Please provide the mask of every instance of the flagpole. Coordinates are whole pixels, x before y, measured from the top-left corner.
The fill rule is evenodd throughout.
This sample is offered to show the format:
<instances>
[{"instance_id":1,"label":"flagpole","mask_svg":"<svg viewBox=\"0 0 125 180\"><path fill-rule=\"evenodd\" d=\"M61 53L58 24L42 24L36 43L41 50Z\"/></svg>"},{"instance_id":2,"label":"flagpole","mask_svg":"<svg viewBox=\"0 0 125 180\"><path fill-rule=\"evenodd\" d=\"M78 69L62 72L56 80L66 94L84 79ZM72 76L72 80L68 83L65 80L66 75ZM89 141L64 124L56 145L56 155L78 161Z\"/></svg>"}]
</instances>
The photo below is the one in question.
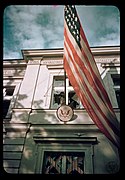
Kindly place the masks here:
<instances>
[{"instance_id":1,"label":"flagpole","mask_svg":"<svg viewBox=\"0 0 125 180\"><path fill-rule=\"evenodd\" d=\"M66 71L64 67L64 103L66 106ZM63 67L64 65L64 60L63 62ZM65 5L64 8L65 10Z\"/></svg>"},{"instance_id":2,"label":"flagpole","mask_svg":"<svg viewBox=\"0 0 125 180\"><path fill-rule=\"evenodd\" d=\"M64 68L64 103L66 106L66 72Z\"/></svg>"}]
</instances>

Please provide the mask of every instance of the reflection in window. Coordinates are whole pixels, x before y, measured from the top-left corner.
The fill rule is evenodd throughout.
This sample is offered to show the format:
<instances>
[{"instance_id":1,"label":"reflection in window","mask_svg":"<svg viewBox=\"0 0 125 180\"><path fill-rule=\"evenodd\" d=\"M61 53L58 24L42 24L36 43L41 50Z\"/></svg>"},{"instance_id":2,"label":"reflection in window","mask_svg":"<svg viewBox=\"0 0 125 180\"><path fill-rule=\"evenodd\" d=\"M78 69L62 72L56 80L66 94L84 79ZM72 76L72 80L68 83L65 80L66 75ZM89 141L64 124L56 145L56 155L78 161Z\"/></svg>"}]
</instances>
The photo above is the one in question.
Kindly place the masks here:
<instances>
[{"instance_id":1,"label":"reflection in window","mask_svg":"<svg viewBox=\"0 0 125 180\"><path fill-rule=\"evenodd\" d=\"M56 104L60 105L64 103L65 101L65 100L64 97L65 99L64 92L60 91L62 92L56 91L54 93L54 104Z\"/></svg>"},{"instance_id":2,"label":"reflection in window","mask_svg":"<svg viewBox=\"0 0 125 180\"><path fill-rule=\"evenodd\" d=\"M72 109L76 109L80 108L80 103L76 94L74 91L69 91L68 94L68 105L70 105L70 107L74 108Z\"/></svg>"}]
</instances>

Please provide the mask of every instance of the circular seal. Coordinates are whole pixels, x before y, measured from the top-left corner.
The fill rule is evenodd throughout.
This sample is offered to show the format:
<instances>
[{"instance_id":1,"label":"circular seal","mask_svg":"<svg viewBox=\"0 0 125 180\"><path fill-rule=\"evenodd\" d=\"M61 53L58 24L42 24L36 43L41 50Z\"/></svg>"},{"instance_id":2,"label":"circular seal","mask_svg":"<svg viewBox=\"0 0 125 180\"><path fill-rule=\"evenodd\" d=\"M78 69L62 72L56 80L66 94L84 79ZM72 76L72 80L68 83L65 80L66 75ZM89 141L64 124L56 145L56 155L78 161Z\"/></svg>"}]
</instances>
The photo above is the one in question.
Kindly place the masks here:
<instances>
[{"instance_id":1,"label":"circular seal","mask_svg":"<svg viewBox=\"0 0 125 180\"><path fill-rule=\"evenodd\" d=\"M118 172L119 168L117 162L113 161L111 161L107 163L106 166L106 170L110 173L114 173Z\"/></svg>"},{"instance_id":2,"label":"circular seal","mask_svg":"<svg viewBox=\"0 0 125 180\"><path fill-rule=\"evenodd\" d=\"M60 120L64 122L70 121L72 119L74 112L73 114L73 110L70 106L66 105L64 105L60 106L57 110L57 116L59 119Z\"/></svg>"}]
</instances>

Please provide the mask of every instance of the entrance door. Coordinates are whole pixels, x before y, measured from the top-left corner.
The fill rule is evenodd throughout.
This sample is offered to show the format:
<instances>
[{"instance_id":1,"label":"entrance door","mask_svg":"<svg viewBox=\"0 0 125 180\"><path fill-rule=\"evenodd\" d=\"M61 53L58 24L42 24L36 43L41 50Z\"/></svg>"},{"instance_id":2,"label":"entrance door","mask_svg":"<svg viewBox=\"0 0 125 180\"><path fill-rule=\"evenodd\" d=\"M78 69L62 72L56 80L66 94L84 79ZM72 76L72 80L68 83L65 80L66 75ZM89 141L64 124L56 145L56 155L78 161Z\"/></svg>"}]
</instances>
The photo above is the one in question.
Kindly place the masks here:
<instances>
[{"instance_id":1,"label":"entrance door","mask_svg":"<svg viewBox=\"0 0 125 180\"><path fill-rule=\"evenodd\" d=\"M80 152L45 152L43 169L43 173L46 174L84 174L84 153Z\"/></svg>"}]
</instances>

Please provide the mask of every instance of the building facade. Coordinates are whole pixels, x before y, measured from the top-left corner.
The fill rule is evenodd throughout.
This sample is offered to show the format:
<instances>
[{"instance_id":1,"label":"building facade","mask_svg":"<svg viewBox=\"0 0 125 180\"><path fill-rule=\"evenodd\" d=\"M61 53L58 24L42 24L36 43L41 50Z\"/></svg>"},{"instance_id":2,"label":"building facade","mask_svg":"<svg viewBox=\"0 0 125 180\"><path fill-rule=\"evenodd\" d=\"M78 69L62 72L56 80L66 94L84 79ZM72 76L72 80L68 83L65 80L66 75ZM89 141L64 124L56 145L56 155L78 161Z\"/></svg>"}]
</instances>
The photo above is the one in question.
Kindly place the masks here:
<instances>
[{"instance_id":1,"label":"building facade","mask_svg":"<svg viewBox=\"0 0 125 180\"><path fill-rule=\"evenodd\" d=\"M42 50L22 50L23 59L11 60L4 60L3 63L3 138L3 165L5 172L15 174L110 174L119 172L120 166L120 161L117 149L101 132L88 115L75 93L68 79L65 75L63 64L63 49L47 49ZM120 47L96 47L91 49L93 54L113 107L119 122L120 122ZM63 99L65 97L67 105L72 106L73 112L72 118L68 121L62 121L58 116L57 112Z\"/></svg>"}]
</instances>

